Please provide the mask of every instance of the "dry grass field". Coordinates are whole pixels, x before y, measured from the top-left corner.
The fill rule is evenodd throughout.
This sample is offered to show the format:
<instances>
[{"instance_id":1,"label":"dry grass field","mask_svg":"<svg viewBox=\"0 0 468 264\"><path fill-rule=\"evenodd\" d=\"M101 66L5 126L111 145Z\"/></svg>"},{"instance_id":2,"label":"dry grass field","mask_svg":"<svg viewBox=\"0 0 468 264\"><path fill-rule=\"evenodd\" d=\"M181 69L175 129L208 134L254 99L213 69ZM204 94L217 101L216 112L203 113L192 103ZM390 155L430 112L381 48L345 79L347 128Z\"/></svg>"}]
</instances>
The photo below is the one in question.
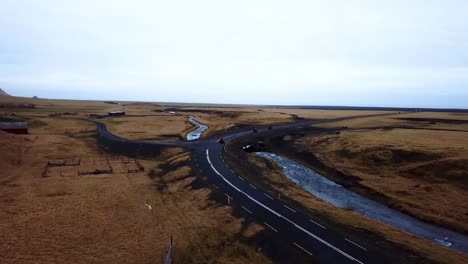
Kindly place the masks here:
<instances>
[{"instance_id":1,"label":"dry grass field","mask_svg":"<svg viewBox=\"0 0 468 264\"><path fill-rule=\"evenodd\" d=\"M323 225L328 229L334 230L346 235L353 240L364 246L370 241L374 241L372 245L401 258L399 263L466 263L468 258L465 254L459 253L442 247L433 243L392 227L369 219L355 212L345 209L337 208L328 203L321 200L296 185L282 174L282 169L271 161L252 155L248 155L249 170L246 170L236 164L231 157L225 156L226 160L234 171L239 172L250 182L258 188L262 189L269 195L280 199L285 203L307 215Z\"/></svg>"},{"instance_id":2,"label":"dry grass field","mask_svg":"<svg viewBox=\"0 0 468 264\"><path fill-rule=\"evenodd\" d=\"M274 123L289 122L303 118L324 119L377 113L372 111L333 111L251 107L191 106L176 104L82 101L36 99L0 96L0 105L20 105L15 108L0 108L0 119L6 120L28 121L31 135L21 136L0 132L0 229L2 262L11 263L77 262L81 263L124 262L144 263L161 261L167 250L169 234L174 235L177 263L270 263L270 259L261 254L255 241L265 233L264 228L239 217L234 217L233 209L213 200L214 193L203 181L203 175L195 175L190 166L190 156L179 149L167 149L161 156L151 160L137 159L146 171L128 173L125 161L132 158L112 155L99 148L95 138L95 125L82 119L96 120L89 115L104 115L109 111L124 110L128 116L99 119L114 133L124 138L148 140L181 140L193 127L185 121L189 114L210 127L204 137L226 129ZM395 207L424 219L466 232L467 214L466 185L467 143L465 135L467 115L438 113L406 113L379 117L370 117L322 124L323 127L349 127L339 135L331 133L291 135L283 154L295 159L294 153L301 153L300 161L307 163L307 156L361 180L354 188L365 195L374 196ZM348 232L353 240L378 238L383 248L408 250L407 261L457 263L467 261L466 257L389 227L376 223L347 210L336 208L315 198L288 181L273 163L250 155L245 155L252 167L248 170L237 167L253 183L275 196L281 193L281 198L316 218L331 222ZM46 163L64 160L80 159L81 165L74 167L51 167L45 178L43 174ZM100 172L99 174L80 175L80 171ZM110 166L114 167L111 173L105 173ZM58 113L58 118L49 116Z\"/></svg>"},{"instance_id":3,"label":"dry grass field","mask_svg":"<svg viewBox=\"0 0 468 264\"><path fill-rule=\"evenodd\" d=\"M406 128L442 130L468 131L468 114L460 113L425 112L415 112L411 113L404 113L380 117L371 117L348 120L336 122L331 122L317 125L320 127L340 127L345 126L356 129L363 128L381 128L385 127L390 128L396 128L401 127Z\"/></svg>"},{"instance_id":4,"label":"dry grass field","mask_svg":"<svg viewBox=\"0 0 468 264\"><path fill-rule=\"evenodd\" d=\"M208 130L201 137L206 137L221 131L247 126L252 127L271 124L290 122L303 119L324 119L362 115L382 114L390 112L378 111L355 111L333 110L319 110L291 109L267 107L215 107L214 106L184 107L168 106L164 109L176 112L177 114L192 115L200 122L209 126Z\"/></svg>"},{"instance_id":5,"label":"dry grass field","mask_svg":"<svg viewBox=\"0 0 468 264\"><path fill-rule=\"evenodd\" d=\"M447 113L422 113L422 112L375 117L370 117L320 124L321 127L343 129L340 134L309 129L287 135L258 138L267 144L267 149L303 163L321 174L358 192L365 196L370 197L424 220L462 232L468 233L468 191L467 187L468 171L468 137L465 128L468 115ZM441 263L464 263L468 261L467 256L443 248L430 242L382 224L377 223L346 209L338 209L316 198L296 185L282 174L281 169L270 161L238 150L240 146L253 142L240 142L230 147L231 154L225 157L233 169L245 176L263 190L269 190L269 195L277 197L279 193L282 199L325 223L341 224L354 231L344 231L356 235L355 238L375 235L385 238L392 243L380 245L391 252L393 244L409 250L413 254L423 257L420 261L424 263L431 260ZM249 160L248 170L239 165L238 160Z\"/></svg>"},{"instance_id":6,"label":"dry grass field","mask_svg":"<svg viewBox=\"0 0 468 264\"><path fill-rule=\"evenodd\" d=\"M145 210L144 203L138 195L137 188L129 182L129 177L142 178L147 177L141 173L132 175L122 174L109 174L86 176L53 174L44 178L42 172L48 161L71 155L93 160L103 158L104 154L91 145L92 141L86 138L77 139L58 132L53 134L35 133L33 129L32 135L19 136L2 133L0 137L2 170L0 182L1 195L0 234L2 241L0 248L3 263L42 263L59 262L88 263L117 262L134 262L149 263L156 259L160 259L168 247L162 242L155 242L155 238L162 238L163 234L150 214Z\"/></svg>"},{"instance_id":7,"label":"dry grass field","mask_svg":"<svg viewBox=\"0 0 468 264\"><path fill-rule=\"evenodd\" d=\"M247 241L264 231L263 227L253 223L248 223L242 218L236 218L232 216L232 207L220 204L209 198L213 194L211 189L200 186L204 178L196 178L188 164L190 157L187 153L181 153L167 158L167 163L161 163L151 171L152 186L157 187L158 192L154 195L145 195L145 201L154 206L153 212L164 228L173 235L176 242L176 263L269 263L270 261L253 247L248 245Z\"/></svg>"},{"instance_id":8,"label":"dry grass field","mask_svg":"<svg viewBox=\"0 0 468 264\"><path fill-rule=\"evenodd\" d=\"M353 110L328 110L306 109L296 109L274 108L268 108L264 110L267 112L278 113L292 115L296 115L301 118L312 119L327 119L345 117L356 116L373 115L377 113L381 114L394 113L390 111L379 111L379 112L367 110L359 110L361 111Z\"/></svg>"},{"instance_id":9,"label":"dry grass field","mask_svg":"<svg viewBox=\"0 0 468 264\"><path fill-rule=\"evenodd\" d=\"M392 206L424 220L438 224L468 234L468 115L447 113L415 113L398 116L390 116L364 120L355 119L350 122L349 128L339 135L333 134L311 135L300 139L296 142L298 151L313 152L318 159L326 164L334 164L337 169L360 179L360 183L364 188L360 191L380 194L387 203Z\"/></svg>"},{"instance_id":10,"label":"dry grass field","mask_svg":"<svg viewBox=\"0 0 468 264\"><path fill-rule=\"evenodd\" d=\"M119 118L121 117L103 119L102 121L107 127L110 132L121 137L134 140L147 140L170 141L184 140L186 138L186 134L194 128L190 123L186 122L186 117L179 115L163 115L159 116L131 117Z\"/></svg>"},{"instance_id":11,"label":"dry grass field","mask_svg":"<svg viewBox=\"0 0 468 264\"><path fill-rule=\"evenodd\" d=\"M32 117L37 123L39 117L48 117L52 114L69 119L74 118L90 118L90 115L105 115L111 111L126 111L126 117L110 117L99 120L106 124L111 132L121 137L138 140L153 140L172 141L184 138L193 127L187 120L188 116L192 115L200 122L209 126L208 130L201 137L206 137L224 130L247 126L252 127L269 124L289 122L303 118L310 119L320 119L372 114L378 113L374 111L311 110L247 106L249 107L201 105L194 106L179 104L132 102L61 100L23 98L19 97L0 96L0 115L8 117L13 113L17 114L15 118L24 121L30 121ZM33 104L35 108L2 108L2 106L13 105Z\"/></svg>"},{"instance_id":12,"label":"dry grass field","mask_svg":"<svg viewBox=\"0 0 468 264\"><path fill-rule=\"evenodd\" d=\"M29 121L30 135L16 135L0 132L0 234L1 239L0 254L2 263L160 263L168 250L169 237L172 233L175 243L175 263L271 263L251 241L264 228L232 216L231 207L221 206L210 199L212 190L203 187L191 188L196 179L187 163L190 157L179 149L168 149L159 157L150 160L138 159L139 163L145 168L145 172L128 172L135 164L131 158L108 154L98 147L95 137L95 124L75 118L86 116L91 113L103 114L114 106L91 101L88 109L88 102L51 101L38 99L20 99L25 102L40 101L36 108L23 111L19 109L2 109L0 116L3 120L14 120ZM176 133L182 133L185 128L185 121L180 119L180 124L171 119L162 118L156 121L162 126L172 127ZM51 113L72 111L79 111L78 115L64 118L47 117ZM5 101L18 101L18 98L8 97ZM45 175L44 169L48 163L52 164ZM180 125L180 131L173 127L173 123ZM112 165L112 172L108 173L108 167ZM166 170L169 161L172 169ZM79 166L73 164L80 160Z\"/></svg>"}]
</instances>

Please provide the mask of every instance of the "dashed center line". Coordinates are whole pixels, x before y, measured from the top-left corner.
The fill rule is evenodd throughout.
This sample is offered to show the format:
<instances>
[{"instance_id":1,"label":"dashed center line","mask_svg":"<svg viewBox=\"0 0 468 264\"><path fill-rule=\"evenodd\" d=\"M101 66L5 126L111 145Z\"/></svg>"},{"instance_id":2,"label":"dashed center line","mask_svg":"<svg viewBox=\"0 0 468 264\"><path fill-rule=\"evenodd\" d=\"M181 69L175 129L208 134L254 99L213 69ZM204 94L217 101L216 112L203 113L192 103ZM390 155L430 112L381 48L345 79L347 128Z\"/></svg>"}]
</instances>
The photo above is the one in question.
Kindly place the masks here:
<instances>
[{"instance_id":1,"label":"dashed center line","mask_svg":"<svg viewBox=\"0 0 468 264\"><path fill-rule=\"evenodd\" d=\"M264 224L274 231L277 232L279 231L277 230L269 224L265 222L264 223Z\"/></svg>"},{"instance_id":2,"label":"dashed center line","mask_svg":"<svg viewBox=\"0 0 468 264\"><path fill-rule=\"evenodd\" d=\"M296 243L294 242L293 244L308 254L312 256L314 255L308 251Z\"/></svg>"},{"instance_id":3,"label":"dashed center line","mask_svg":"<svg viewBox=\"0 0 468 264\"><path fill-rule=\"evenodd\" d=\"M215 184L212 185L217 189L219 189L219 187Z\"/></svg>"},{"instance_id":4,"label":"dashed center line","mask_svg":"<svg viewBox=\"0 0 468 264\"><path fill-rule=\"evenodd\" d=\"M295 213L297 212L295 210L291 208L286 205L282 205L291 211Z\"/></svg>"},{"instance_id":5,"label":"dashed center line","mask_svg":"<svg viewBox=\"0 0 468 264\"><path fill-rule=\"evenodd\" d=\"M230 186L235 190L244 195L249 199L255 203L278 217L283 219L288 222L301 231L323 244L344 256L349 259L357 262L361 264L365 264L364 263L355 258L331 244L325 240L321 238L299 225L262 203L257 200L245 192L240 189L224 177L213 165L210 159L209 153L209 149L206 149L206 157L209 164L212 170L218 175ZM295 244L298 246L300 245Z\"/></svg>"},{"instance_id":6,"label":"dashed center line","mask_svg":"<svg viewBox=\"0 0 468 264\"><path fill-rule=\"evenodd\" d=\"M243 177L238 176L240 180L241 179L243 181L245 181L245 179L241 178Z\"/></svg>"},{"instance_id":7,"label":"dashed center line","mask_svg":"<svg viewBox=\"0 0 468 264\"><path fill-rule=\"evenodd\" d=\"M249 184L252 188L257 189L254 185L250 184Z\"/></svg>"},{"instance_id":8,"label":"dashed center line","mask_svg":"<svg viewBox=\"0 0 468 264\"><path fill-rule=\"evenodd\" d=\"M274 199L274 198L265 193L264 194L265 196L272 200Z\"/></svg>"},{"instance_id":9,"label":"dashed center line","mask_svg":"<svg viewBox=\"0 0 468 264\"><path fill-rule=\"evenodd\" d=\"M345 239L345 240L362 249L366 251L367 251L367 249L352 241L346 238Z\"/></svg>"},{"instance_id":10,"label":"dashed center line","mask_svg":"<svg viewBox=\"0 0 468 264\"><path fill-rule=\"evenodd\" d=\"M242 208L243 209L249 213L252 214L252 212L245 207L243 206L241 206Z\"/></svg>"},{"instance_id":11,"label":"dashed center line","mask_svg":"<svg viewBox=\"0 0 468 264\"><path fill-rule=\"evenodd\" d=\"M233 198L226 193L225 194L229 199L234 200Z\"/></svg>"},{"instance_id":12,"label":"dashed center line","mask_svg":"<svg viewBox=\"0 0 468 264\"><path fill-rule=\"evenodd\" d=\"M320 227L324 229L328 229L327 228L320 224L310 219L309 219L311 222Z\"/></svg>"}]
</instances>

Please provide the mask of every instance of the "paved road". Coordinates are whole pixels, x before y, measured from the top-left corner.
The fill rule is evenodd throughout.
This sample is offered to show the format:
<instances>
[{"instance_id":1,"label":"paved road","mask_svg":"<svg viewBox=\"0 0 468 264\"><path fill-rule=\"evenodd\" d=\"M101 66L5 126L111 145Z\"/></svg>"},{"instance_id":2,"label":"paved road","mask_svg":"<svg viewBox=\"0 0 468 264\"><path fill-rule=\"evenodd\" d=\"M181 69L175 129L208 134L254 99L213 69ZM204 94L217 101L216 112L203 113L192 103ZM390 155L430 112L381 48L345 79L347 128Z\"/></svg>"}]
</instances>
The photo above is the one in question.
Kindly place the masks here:
<instances>
[{"instance_id":1,"label":"paved road","mask_svg":"<svg viewBox=\"0 0 468 264\"><path fill-rule=\"evenodd\" d=\"M327 223L321 223L285 205L281 201L269 196L256 187L250 184L241 176L236 174L224 163L222 153L224 145L217 142L217 138L211 138L188 142L162 142L132 141L120 138L108 132L103 124L97 122L97 129L99 137L107 145L115 149L125 150L132 149L141 154L157 152L160 147L183 147L190 150L197 168L207 177L212 185L226 196L230 198L233 204L241 208L246 214L251 216L271 231L277 238L290 243L296 247L306 255L310 255L322 263L390 263L389 256L377 248L360 245L354 241L348 239L345 234L339 234L327 228ZM325 121L302 121L275 127L275 133L282 130L292 129ZM226 144L237 138L251 135L252 131L243 131L224 135ZM272 132L266 129L260 129L259 134ZM326 121L344 120L350 118L337 118Z\"/></svg>"}]
</instances>

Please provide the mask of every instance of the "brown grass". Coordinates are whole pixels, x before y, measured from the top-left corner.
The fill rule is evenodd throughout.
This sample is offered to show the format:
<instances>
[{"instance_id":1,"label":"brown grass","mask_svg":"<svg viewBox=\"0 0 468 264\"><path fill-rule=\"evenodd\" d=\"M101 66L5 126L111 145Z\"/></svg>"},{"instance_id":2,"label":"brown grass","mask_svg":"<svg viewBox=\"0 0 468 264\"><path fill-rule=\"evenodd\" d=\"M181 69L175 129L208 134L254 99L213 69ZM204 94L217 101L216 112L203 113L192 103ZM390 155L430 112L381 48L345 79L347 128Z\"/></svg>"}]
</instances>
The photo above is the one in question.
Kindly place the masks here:
<instances>
[{"instance_id":1,"label":"brown grass","mask_svg":"<svg viewBox=\"0 0 468 264\"><path fill-rule=\"evenodd\" d=\"M263 158L250 154L243 154L233 149L238 147L233 144L225 155L225 159L228 163L236 172L245 177L250 182L272 196L308 215L325 225L330 229L337 229L341 233L346 234L354 240L364 245L370 241L375 241L381 250L388 252L396 257L400 257L402 263L429 263L433 261L437 263L465 263L468 259L466 255L449 250L436 245L429 241L417 237L403 231L398 230L390 226L373 221L355 212L345 209L337 208L321 200L299 187L282 174L282 170L273 162ZM249 165L245 167L245 163L240 167L239 160L247 161ZM243 169L246 167L250 169Z\"/></svg>"},{"instance_id":2,"label":"brown grass","mask_svg":"<svg viewBox=\"0 0 468 264\"><path fill-rule=\"evenodd\" d=\"M241 107L232 107L208 105L192 106L185 104L168 104L154 103L116 102L65 100L38 99L4 96L0 96L0 104L15 103L33 104L37 107L33 109L0 109L0 115L9 116L12 112L17 113L16 118L27 118L41 116L45 117L53 113L79 113L72 118L88 118L90 114L97 114L104 115L111 111L125 111L128 116L137 115L136 117L109 118L101 120L108 125L110 131L122 137L133 139L143 139L174 140L185 136L194 127L186 123L186 117L191 114L202 123L210 127L201 137L206 137L224 130L240 126L254 126L287 122L295 120L295 118L320 119L372 114L387 112L364 111L324 110L300 109L289 109L270 107L257 107L253 106ZM171 115L168 110L177 112Z\"/></svg>"},{"instance_id":3,"label":"brown grass","mask_svg":"<svg viewBox=\"0 0 468 264\"><path fill-rule=\"evenodd\" d=\"M30 128L30 135L22 136L0 132L0 166L2 170L0 177L0 252L2 263L48 263L52 262L75 263L120 263L124 262L147 263L161 262L166 253L170 234L174 235L176 263L218 262L223 263L269 263L268 259L256 251L256 247L248 241L264 228L231 216L231 207L220 206L210 199L211 191L205 188L195 189L190 186L196 179L187 163L191 159L179 149L168 150L156 160L139 160L147 169L156 171L170 162L173 170L160 172L153 180L145 173L120 173L80 176L65 169L63 174L53 170L46 178L41 175L47 161L69 157L82 157L90 167L90 160L104 160L108 155L96 147L94 124L74 119L47 118L39 109L34 114L45 117L35 118L30 115L26 117L28 122L37 124ZM173 121L167 120L160 125L170 125ZM153 206L150 211L145 204Z\"/></svg>"},{"instance_id":4,"label":"brown grass","mask_svg":"<svg viewBox=\"0 0 468 264\"><path fill-rule=\"evenodd\" d=\"M466 120L467 116L462 114L438 113L434 115L430 113L414 113L379 117L372 117L320 124L324 127L335 127L350 126L339 135L332 133L303 132L277 138L282 139L281 146L273 147L276 151L293 159L297 159L326 176L329 172L316 164L316 159L324 164L337 169L344 175L349 175L351 183L356 176L361 181L352 188L364 195L376 198L394 207L428 221L460 231L466 232L468 204L467 185L468 144L466 132L462 132L464 124L443 123L444 128L450 131L430 130L439 124L428 121L415 121L401 120L396 118L454 119ZM280 168L270 161L238 151L240 145L235 145L229 150L235 154L226 157L232 167L239 173L247 177L250 181L276 198L280 194L285 203L289 203L325 223L329 222L363 231L355 239L371 234L383 236L391 242L386 250L392 252L392 244L436 261L446 263L463 263L468 261L465 255L457 253L385 225L370 220L346 209L339 209L321 201L297 186L283 175ZM249 161L248 170L242 169L246 166L239 166L238 159ZM403 126L409 129L396 129L392 126ZM344 178L342 183L350 183ZM377 129L377 127L386 127L386 129ZM263 139L268 144L270 139Z\"/></svg>"},{"instance_id":5,"label":"brown grass","mask_svg":"<svg viewBox=\"0 0 468 264\"><path fill-rule=\"evenodd\" d=\"M104 119L111 131L121 136L134 139L173 139L185 135L189 127L186 123L186 115L193 115L211 128L205 136L235 126L287 122L293 120L293 116L317 119L374 113L362 111L331 111L248 107L244 108L204 107L212 112L199 112L200 107L176 106L190 109L174 115L165 112L170 105L125 102L119 105L101 102L35 99L11 97L0 97L0 102L35 103L35 109L1 109L0 115L30 122L31 136L17 136L0 133L0 166L4 171L0 178L0 236L3 242L0 246L0 254L6 263L29 262L159 262L167 249L167 234L173 234L176 242L176 262L233 263L270 262L247 242L263 231L262 227L231 216L231 208L217 204L210 199L212 192L202 186L188 164L191 156L176 149L166 152L157 160L139 160L143 165L153 171L154 180L144 173L103 175L82 177L60 176L42 177L41 172L47 160L71 156L85 156L91 159L103 159L107 154L98 150L94 136L95 125L76 119L47 118L48 114L60 112L78 112L78 117L86 117L90 114L104 114L108 111L124 110L130 115L145 115L145 117L129 117ZM442 219L433 217L434 221L451 224L450 219L467 220L449 202L457 198L465 201L463 182L452 180L460 173L442 179L432 172L440 168L445 172L465 164L463 133L459 132L422 134L396 130L389 134L382 130L366 136L353 130L374 126L415 125L396 118L407 117L425 118L424 113L407 114L381 118L370 118L331 124L335 126L350 125L350 130L339 136L326 135L306 137L299 140L297 146L309 151L313 145L313 151L325 161L333 164L342 158L343 169L353 172L363 179L362 185L379 191L405 206L412 206L420 199L439 199L435 204L450 217ZM415 254L427 254L426 259L449 263L466 262L465 257L384 225L376 223L347 210L337 209L316 199L284 178L273 164L255 157L249 157L251 164L256 164L259 172L266 171L271 174L252 174L253 169L242 173L258 186L270 190L273 197L282 192L282 197L294 205L303 205L307 213L353 229L357 239L377 234L409 250L408 258ZM424 160L398 167L401 176L382 176L384 181L365 179L366 168L382 160L387 168L381 173L390 173L392 166L385 164L388 152L380 150L373 154L368 150L392 144L392 150L405 146L408 151L422 152L436 159ZM451 124L426 122L423 127L457 130L464 130L466 125L456 126ZM424 175L424 182L414 189L411 195L397 192L418 185L412 175ZM354 156L343 158L340 147L348 146ZM436 118L467 119L465 115L449 115ZM427 143L426 139L432 137L434 142L443 139L443 143ZM421 209L421 215L434 216L431 212ZM393 245L385 244L381 246L392 249ZM443 192L448 193L447 199L442 199ZM148 210L145 204L150 204L154 210ZM393 184L403 187L388 187ZM366 155L358 154L361 149Z\"/></svg>"},{"instance_id":6,"label":"brown grass","mask_svg":"<svg viewBox=\"0 0 468 264\"><path fill-rule=\"evenodd\" d=\"M299 151L311 151L309 146L313 146L316 157L327 164L334 164L336 168L360 179L360 184L377 193L384 195L390 205L425 220L463 232L468 233L468 219L466 213L468 209L468 138L465 132L396 129L388 131L379 130L367 131L347 131L338 136L332 135L308 136L297 141Z\"/></svg>"},{"instance_id":7,"label":"brown grass","mask_svg":"<svg viewBox=\"0 0 468 264\"><path fill-rule=\"evenodd\" d=\"M458 113L421 112L415 113L404 113L386 116L381 116L362 118L347 120L336 122L330 122L317 125L320 127L339 127L346 126L352 129L366 128L383 127L392 127L399 126L397 127L417 128L421 129L421 128L437 130L445 130L468 131L468 114ZM454 120L457 121L467 121L463 124L454 124L450 122ZM419 121L409 120L404 119L419 119Z\"/></svg>"},{"instance_id":8,"label":"brown grass","mask_svg":"<svg viewBox=\"0 0 468 264\"><path fill-rule=\"evenodd\" d=\"M279 113L290 115L296 115L301 118L312 119L325 119L354 116L379 114L392 113L388 111L375 111L359 110L361 111L353 110L326 110L304 109L291 109L273 108L264 109L266 112Z\"/></svg>"},{"instance_id":9,"label":"brown grass","mask_svg":"<svg viewBox=\"0 0 468 264\"><path fill-rule=\"evenodd\" d=\"M2 242L0 249L3 263L39 263L62 262L85 263L120 262L131 261L149 263L159 260L166 250L166 244L155 242L155 238L162 238L163 234L152 217L145 209L143 202L138 195L137 188L129 182L129 177L145 179L146 175L140 173L132 175L120 174L81 177L76 175L64 177L56 175L44 178L41 174L43 167L50 158L73 154L89 158L98 158L102 157L98 150L90 147L87 142L63 135L35 134L28 136L1 135L0 139L2 168L0 183L1 194L0 235Z\"/></svg>"},{"instance_id":10,"label":"brown grass","mask_svg":"<svg viewBox=\"0 0 468 264\"><path fill-rule=\"evenodd\" d=\"M454 229L461 232L468 233L468 199L468 114L456 113L438 113L420 112L381 117L364 118L326 124L324 126L332 127L348 125L350 129L338 135L312 135L299 140L300 150L305 151L313 151L315 156L327 164L334 164L338 169L361 179L360 183L371 191L383 195L387 203L421 219ZM396 127L403 127L407 129L377 129L381 127Z\"/></svg>"},{"instance_id":11,"label":"brown grass","mask_svg":"<svg viewBox=\"0 0 468 264\"><path fill-rule=\"evenodd\" d=\"M285 109L279 108L257 107L231 108L228 107L222 108L211 107L206 109L194 108L185 108L183 113L195 116L197 120L209 126L209 129L204 133L203 137L209 136L221 131L234 128L238 126L248 126L253 127L261 125L274 124L294 121L298 118L311 119L321 119L373 114L382 113L386 113L388 112L365 111L316 110L296 109Z\"/></svg>"},{"instance_id":12,"label":"brown grass","mask_svg":"<svg viewBox=\"0 0 468 264\"><path fill-rule=\"evenodd\" d=\"M171 167L156 167L153 173L153 185L158 186L161 191L155 196L147 197L145 200L159 208L153 212L158 217L166 230L174 235L176 243L176 263L197 263L201 262L208 263L264 263L269 262L264 256L242 242L264 230L264 228L255 224L246 224L243 219L237 219L231 216L232 208L228 206L221 206L210 199L211 190L206 188L196 189L192 187L194 182L201 180L193 175L190 167L185 165L189 156L183 153L173 157L170 162Z\"/></svg>"},{"instance_id":13,"label":"brown grass","mask_svg":"<svg viewBox=\"0 0 468 264\"><path fill-rule=\"evenodd\" d=\"M172 140L183 140L188 132L193 129L192 125L186 122L186 117L178 115L167 115L163 116L132 117L120 118L108 118L101 121L106 124L109 131L121 137L136 140L159 140L163 141Z\"/></svg>"}]
</instances>

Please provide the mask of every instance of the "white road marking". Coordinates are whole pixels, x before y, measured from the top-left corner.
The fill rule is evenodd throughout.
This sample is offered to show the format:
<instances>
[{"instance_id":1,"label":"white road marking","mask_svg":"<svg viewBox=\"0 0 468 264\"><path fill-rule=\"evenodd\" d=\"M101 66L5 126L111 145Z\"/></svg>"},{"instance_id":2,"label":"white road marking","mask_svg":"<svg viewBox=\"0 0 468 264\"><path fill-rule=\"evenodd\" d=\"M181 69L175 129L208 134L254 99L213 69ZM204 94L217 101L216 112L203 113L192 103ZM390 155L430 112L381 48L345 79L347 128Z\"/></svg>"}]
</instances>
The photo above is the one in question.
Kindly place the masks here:
<instances>
[{"instance_id":1,"label":"white road marking","mask_svg":"<svg viewBox=\"0 0 468 264\"><path fill-rule=\"evenodd\" d=\"M245 179L241 178L243 177L238 176L240 180L241 179L243 181L245 181Z\"/></svg>"},{"instance_id":2,"label":"white road marking","mask_svg":"<svg viewBox=\"0 0 468 264\"><path fill-rule=\"evenodd\" d=\"M297 212L295 210L291 208L286 205L282 205L291 211L295 213Z\"/></svg>"},{"instance_id":3,"label":"white road marking","mask_svg":"<svg viewBox=\"0 0 468 264\"><path fill-rule=\"evenodd\" d=\"M328 229L327 228L320 224L310 219L309 219L311 222L320 227L324 229Z\"/></svg>"},{"instance_id":4,"label":"white road marking","mask_svg":"<svg viewBox=\"0 0 468 264\"><path fill-rule=\"evenodd\" d=\"M212 185L217 189L219 189L219 187L215 184Z\"/></svg>"},{"instance_id":5,"label":"white road marking","mask_svg":"<svg viewBox=\"0 0 468 264\"><path fill-rule=\"evenodd\" d=\"M249 184L252 188L257 189L256 187L251 184Z\"/></svg>"},{"instance_id":6,"label":"white road marking","mask_svg":"<svg viewBox=\"0 0 468 264\"><path fill-rule=\"evenodd\" d=\"M277 232L279 231L277 230L269 224L265 222L264 223L264 224L274 231Z\"/></svg>"},{"instance_id":7,"label":"white road marking","mask_svg":"<svg viewBox=\"0 0 468 264\"><path fill-rule=\"evenodd\" d=\"M245 207L243 206L241 206L244 210L251 214L253 213Z\"/></svg>"},{"instance_id":8,"label":"white road marking","mask_svg":"<svg viewBox=\"0 0 468 264\"><path fill-rule=\"evenodd\" d=\"M296 243L293 243L293 244L308 254L312 256L314 255L308 251Z\"/></svg>"},{"instance_id":9,"label":"white road marking","mask_svg":"<svg viewBox=\"0 0 468 264\"><path fill-rule=\"evenodd\" d=\"M274 198L265 193L263 194L269 198L269 199L273 200Z\"/></svg>"},{"instance_id":10,"label":"white road marking","mask_svg":"<svg viewBox=\"0 0 468 264\"><path fill-rule=\"evenodd\" d=\"M313 238L344 256L348 258L361 264L365 264L343 251L326 241L297 224L275 211L267 206L256 200L252 197L234 185L229 181L221 174L219 172L213 165L210 159L209 155L209 151L210 150L206 149L207 160L214 172L218 175L228 184L234 189L239 192L243 194L248 198L257 204L278 217L281 218L295 226L295 227Z\"/></svg>"},{"instance_id":11,"label":"white road marking","mask_svg":"<svg viewBox=\"0 0 468 264\"><path fill-rule=\"evenodd\" d=\"M226 196L232 200L235 200L233 198L226 193L225 194Z\"/></svg>"},{"instance_id":12,"label":"white road marking","mask_svg":"<svg viewBox=\"0 0 468 264\"><path fill-rule=\"evenodd\" d=\"M352 241L346 238L345 239L345 240L362 249L366 251L367 251L367 249Z\"/></svg>"}]
</instances>

